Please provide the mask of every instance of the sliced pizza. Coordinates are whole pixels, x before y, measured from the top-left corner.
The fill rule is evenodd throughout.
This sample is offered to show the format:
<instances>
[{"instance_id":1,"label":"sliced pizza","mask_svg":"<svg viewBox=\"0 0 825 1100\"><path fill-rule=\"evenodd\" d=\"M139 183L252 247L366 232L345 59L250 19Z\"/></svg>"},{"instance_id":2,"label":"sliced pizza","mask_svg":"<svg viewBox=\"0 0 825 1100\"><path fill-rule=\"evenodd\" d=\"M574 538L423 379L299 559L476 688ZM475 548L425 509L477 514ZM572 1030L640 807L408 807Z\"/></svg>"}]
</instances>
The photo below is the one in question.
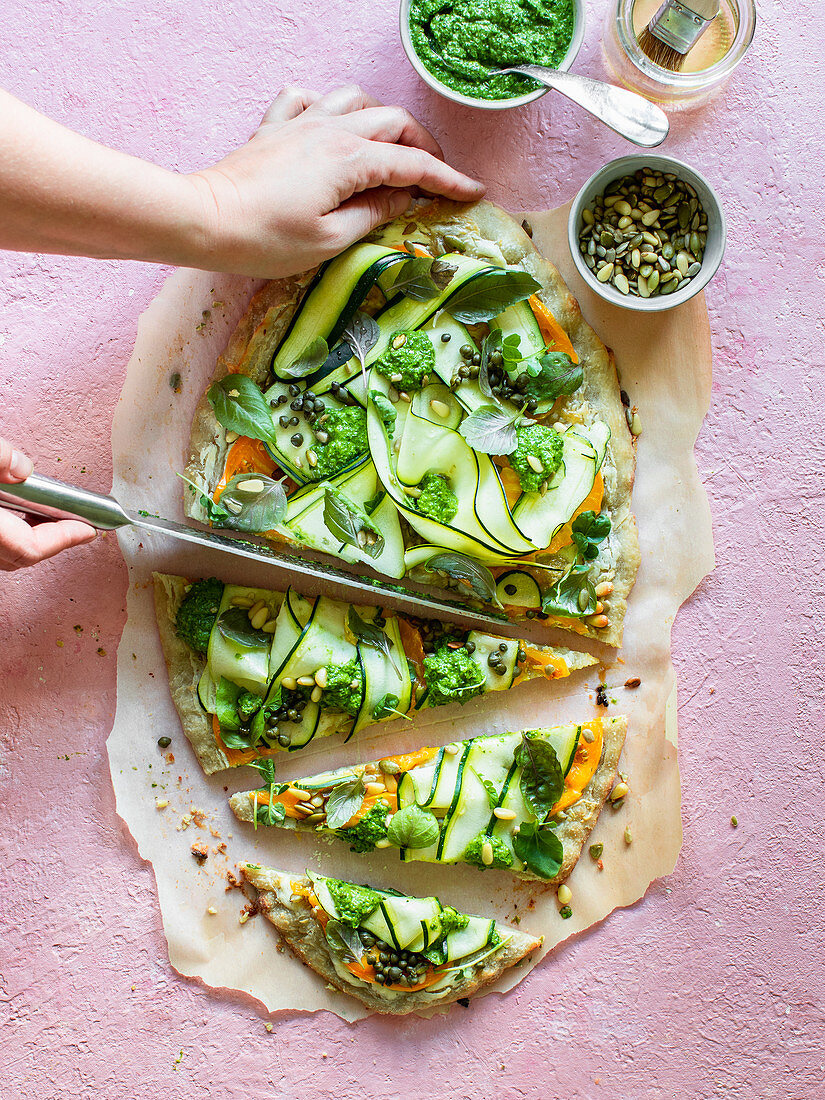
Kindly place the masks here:
<instances>
[{"instance_id":1,"label":"sliced pizza","mask_svg":"<svg viewBox=\"0 0 825 1100\"><path fill-rule=\"evenodd\" d=\"M397 848L403 860L451 864L465 862L483 869L500 868L524 877L557 884L570 874L611 788L626 734L627 718L596 718L589 722L458 741L440 748L428 748L282 783L276 782L271 760L255 762L264 782L260 788L232 795L230 805L237 818L254 824L315 831L336 836L358 852Z\"/></svg>"},{"instance_id":2,"label":"sliced pizza","mask_svg":"<svg viewBox=\"0 0 825 1100\"><path fill-rule=\"evenodd\" d=\"M285 593L230 584L212 578L191 583L182 577L155 574L156 613L174 701L186 734L207 774L281 752L300 750L316 738L335 733L351 736L372 723L506 689L535 678L555 679L596 663L589 654L504 638L434 620L420 619L322 597L306 598L290 589Z\"/></svg>"},{"instance_id":3,"label":"sliced pizza","mask_svg":"<svg viewBox=\"0 0 825 1100\"><path fill-rule=\"evenodd\" d=\"M240 865L244 876L258 891L258 906L273 923L293 953L331 985L380 1012L401 1015L470 996L541 945L541 940L518 930L499 926L494 919L463 914L433 897L419 898L312 874L301 875L245 863Z\"/></svg>"},{"instance_id":4,"label":"sliced pizza","mask_svg":"<svg viewBox=\"0 0 825 1100\"><path fill-rule=\"evenodd\" d=\"M303 277L271 282L255 297L220 361L213 381L198 408L193 425L184 504L189 515L203 521L309 547L397 579L405 575L454 588L464 600L502 604L511 620L534 617L617 646L639 559L635 522L629 507L636 459L613 359L586 322L555 267L540 256L522 227L488 202L465 207L438 201L400 219Z\"/></svg>"}]
</instances>

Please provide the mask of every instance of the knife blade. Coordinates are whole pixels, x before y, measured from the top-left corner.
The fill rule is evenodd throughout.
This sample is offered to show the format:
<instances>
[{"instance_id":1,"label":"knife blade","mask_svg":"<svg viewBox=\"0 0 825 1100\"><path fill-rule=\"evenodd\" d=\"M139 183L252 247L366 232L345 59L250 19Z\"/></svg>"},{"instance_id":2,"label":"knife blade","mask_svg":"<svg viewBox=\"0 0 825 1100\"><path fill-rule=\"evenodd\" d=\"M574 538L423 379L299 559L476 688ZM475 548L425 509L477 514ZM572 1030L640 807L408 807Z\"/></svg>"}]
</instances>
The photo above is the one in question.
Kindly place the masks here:
<instances>
[{"instance_id":1,"label":"knife blade","mask_svg":"<svg viewBox=\"0 0 825 1100\"><path fill-rule=\"evenodd\" d=\"M447 616L451 621L471 627L494 627L497 633L508 632L514 627L505 617L469 609L464 605L409 585L376 578L355 575L331 565L305 558L243 538L226 536L159 517L143 510L127 510L112 496L97 493L33 472L24 482L0 485L0 506L52 519L81 519L99 529L114 530L130 526L287 570L296 578L306 582L331 581L341 585L347 593L361 597L363 602L375 603L377 598L388 597L399 608L414 615ZM519 624L519 634L523 634L525 624Z\"/></svg>"}]
</instances>

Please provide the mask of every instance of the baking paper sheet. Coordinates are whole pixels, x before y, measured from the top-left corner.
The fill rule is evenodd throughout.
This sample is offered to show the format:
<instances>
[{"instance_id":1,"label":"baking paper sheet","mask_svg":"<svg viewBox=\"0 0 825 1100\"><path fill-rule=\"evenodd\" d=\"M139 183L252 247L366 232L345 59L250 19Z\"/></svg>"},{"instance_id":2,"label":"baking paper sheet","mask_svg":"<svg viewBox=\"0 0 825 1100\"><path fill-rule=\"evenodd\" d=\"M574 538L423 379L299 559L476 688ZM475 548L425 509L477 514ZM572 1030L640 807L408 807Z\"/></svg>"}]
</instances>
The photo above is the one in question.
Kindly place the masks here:
<instances>
[{"instance_id":1,"label":"baking paper sheet","mask_svg":"<svg viewBox=\"0 0 825 1100\"><path fill-rule=\"evenodd\" d=\"M680 793L676 746L675 687L669 635L677 609L714 564L710 515L692 449L710 398L711 364L708 318L702 295L678 309L657 315L633 314L604 303L581 282L568 256L565 209L529 216L538 248L558 265L592 326L616 354L623 387L643 418L633 502L640 529L642 565L629 605L619 663L613 650L600 651L613 714L628 713L631 727L619 769L629 777L630 793L622 810L605 809L589 842L605 844L601 873L585 851L568 882L573 892L573 918L562 921L553 889L520 882L504 872L403 863L380 852L360 857L327 840L241 825L228 810L227 793L257 785L257 773L245 768L206 778L195 761L172 706L154 616L151 571L155 570L284 588L290 579L273 567L245 564L217 551L199 553L159 536L122 532L118 535L129 570L128 618L118 654L118 704L108 748L118 810L154 871L171 964L182 974L250 993L271 1011L328 1009L349 1021L368 1014L358 1001L331 991L288 953L276 951L277 933L261 916L240 925L241 894L226 888L226 872L243 859L296 871L310 869L439 898L470 913L490 914L546 937L542 953L504 975L494 989L507 990L552 949L563 959L563 940L639 899L653 880L672 871L681 843ZM259 284L242 278L179 270L142 317L113 427L114 492L124 505L182 520L180 481L193 411L233 327ZM344 747L336 737L311 744L305 752L275 759L280 778L292 778L349 762L475 735L593 718L599 668L551 684L534 682L492 699L475 699L462 708L425 712L414 722L383 723ZM206 843L210 855L202 866L191 855L192 843ZM626 678L639 676L643 684L636 690L623 689ZM165 734L173 739L167 751L155 744ZM630 847L622 839L626 826L633 832Z\"/></svg>"}]
</instances>

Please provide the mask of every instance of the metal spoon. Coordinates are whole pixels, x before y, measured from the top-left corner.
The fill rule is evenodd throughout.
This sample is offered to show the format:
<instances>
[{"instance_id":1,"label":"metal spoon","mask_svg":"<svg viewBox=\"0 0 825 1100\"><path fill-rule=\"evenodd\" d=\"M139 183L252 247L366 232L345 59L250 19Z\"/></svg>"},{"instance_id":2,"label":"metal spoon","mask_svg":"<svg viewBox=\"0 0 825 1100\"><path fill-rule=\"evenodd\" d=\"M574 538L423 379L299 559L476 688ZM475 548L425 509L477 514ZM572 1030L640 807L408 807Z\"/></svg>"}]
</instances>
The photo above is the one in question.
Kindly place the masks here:
<instances>
[{"instance_id":1,"label":"metal spoon","mask_svg":"<svg viewBox=\"0 0 825 1100\"><path fill-rule=\"evenodd\" d=\"M669 133L669 122L663 110L643 97L628 90L580 75L531 64L520 66L513 66L496 70L502 74L516 73L531 77L547 87L558 91L588 111L622 136L639 146L652 147L660 145Z\"/></svg>"}]
</instances>

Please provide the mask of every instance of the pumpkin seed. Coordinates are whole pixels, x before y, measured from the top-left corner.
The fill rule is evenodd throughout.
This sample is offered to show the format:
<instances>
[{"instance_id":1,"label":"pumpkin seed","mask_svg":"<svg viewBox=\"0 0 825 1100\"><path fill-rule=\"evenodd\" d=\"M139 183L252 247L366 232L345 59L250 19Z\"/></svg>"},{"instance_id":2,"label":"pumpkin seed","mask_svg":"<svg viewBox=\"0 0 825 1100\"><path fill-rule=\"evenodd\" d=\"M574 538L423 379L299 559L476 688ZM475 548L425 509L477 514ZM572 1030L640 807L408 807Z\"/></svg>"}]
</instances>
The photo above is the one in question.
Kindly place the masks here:
<instances>
[{"instance_id":1,"label":"pumpkin seed","mask_svg":"<svg viewBox=\"0 0 825 1100\"><path fill-rule=\"evenodd\" d=\"M643 263L639 268L639 276L643 278L647 279L651 273L653 269L651 263Z\"/></svg>"},{"instance_id":2,"label":"pumpkin seed","mask_svg":"<svg viewBox=\"0 0 825 1100\"><path fill-rule=\"evenodd\" d=\"M650 292L646 278L640 276L637 283L637 287L639 295L644 298L650 298Z\"/></svg>"},{"instance_id":3,"label":"pumpkin seed","mask_svg":"<svg viewBox=\"0 0 825 1100\"><path fill-rule=\"evenodd\" d=\"M592 212L585 208L582 212L583 219L588 226L592 226L594 224L595 218Z\"/></svg>"},{"instance_id":4,"label":"pumpkin seed","mask_svg":"<svg viewBox=\"0 0 825 1100\"><path fill-rule=\"evenodd\" d=\"M629 286L627 278L620 271L614 275L613 282L614 286L623 294L628 294L629 290Z\"/></svg>"},{"instance_id":5,"label":"pumpkin seed","mask_svg":"<svg viewBox=\"0 0 825 1100\"><path fill-rule=\"evenodd\" d=\"M614 263L605 263L599 270L596 277L600 282L605 283L612 277L614 269Z\"/></svg>"},{"instance_id":6,"label":"pumpkin seed","mask_svg":"<svg viewBox=\"0 0 825 1100\"><path fill-rule=\"evenodd\" d=\"M701 263L695 261L689 265L686 274L686 278L691 278L695 276L700 271L701 267Z\"/></svg>"},{"instance_id":7,"label":"pumpkin seed","mask_svg":"<svg viewBox=\"0 0 825 1100\"><path fill-rule=\"evenodd\" d=\"M650 291L652 294L658 288L660 280L660 273L655 267L647 278L647 284Z\"/></svg>"},{"instance_id":8,"label":"pumpkin seed","mask_svg":"<svg viewBox=\"0 0 825 1100\"><path fill-rule=\"evenodd\" d=\"M629 216L632 208L626 200L622 199L616 202L614 208L619 215L623 217Z\"/></svg>"}]
</instances>

